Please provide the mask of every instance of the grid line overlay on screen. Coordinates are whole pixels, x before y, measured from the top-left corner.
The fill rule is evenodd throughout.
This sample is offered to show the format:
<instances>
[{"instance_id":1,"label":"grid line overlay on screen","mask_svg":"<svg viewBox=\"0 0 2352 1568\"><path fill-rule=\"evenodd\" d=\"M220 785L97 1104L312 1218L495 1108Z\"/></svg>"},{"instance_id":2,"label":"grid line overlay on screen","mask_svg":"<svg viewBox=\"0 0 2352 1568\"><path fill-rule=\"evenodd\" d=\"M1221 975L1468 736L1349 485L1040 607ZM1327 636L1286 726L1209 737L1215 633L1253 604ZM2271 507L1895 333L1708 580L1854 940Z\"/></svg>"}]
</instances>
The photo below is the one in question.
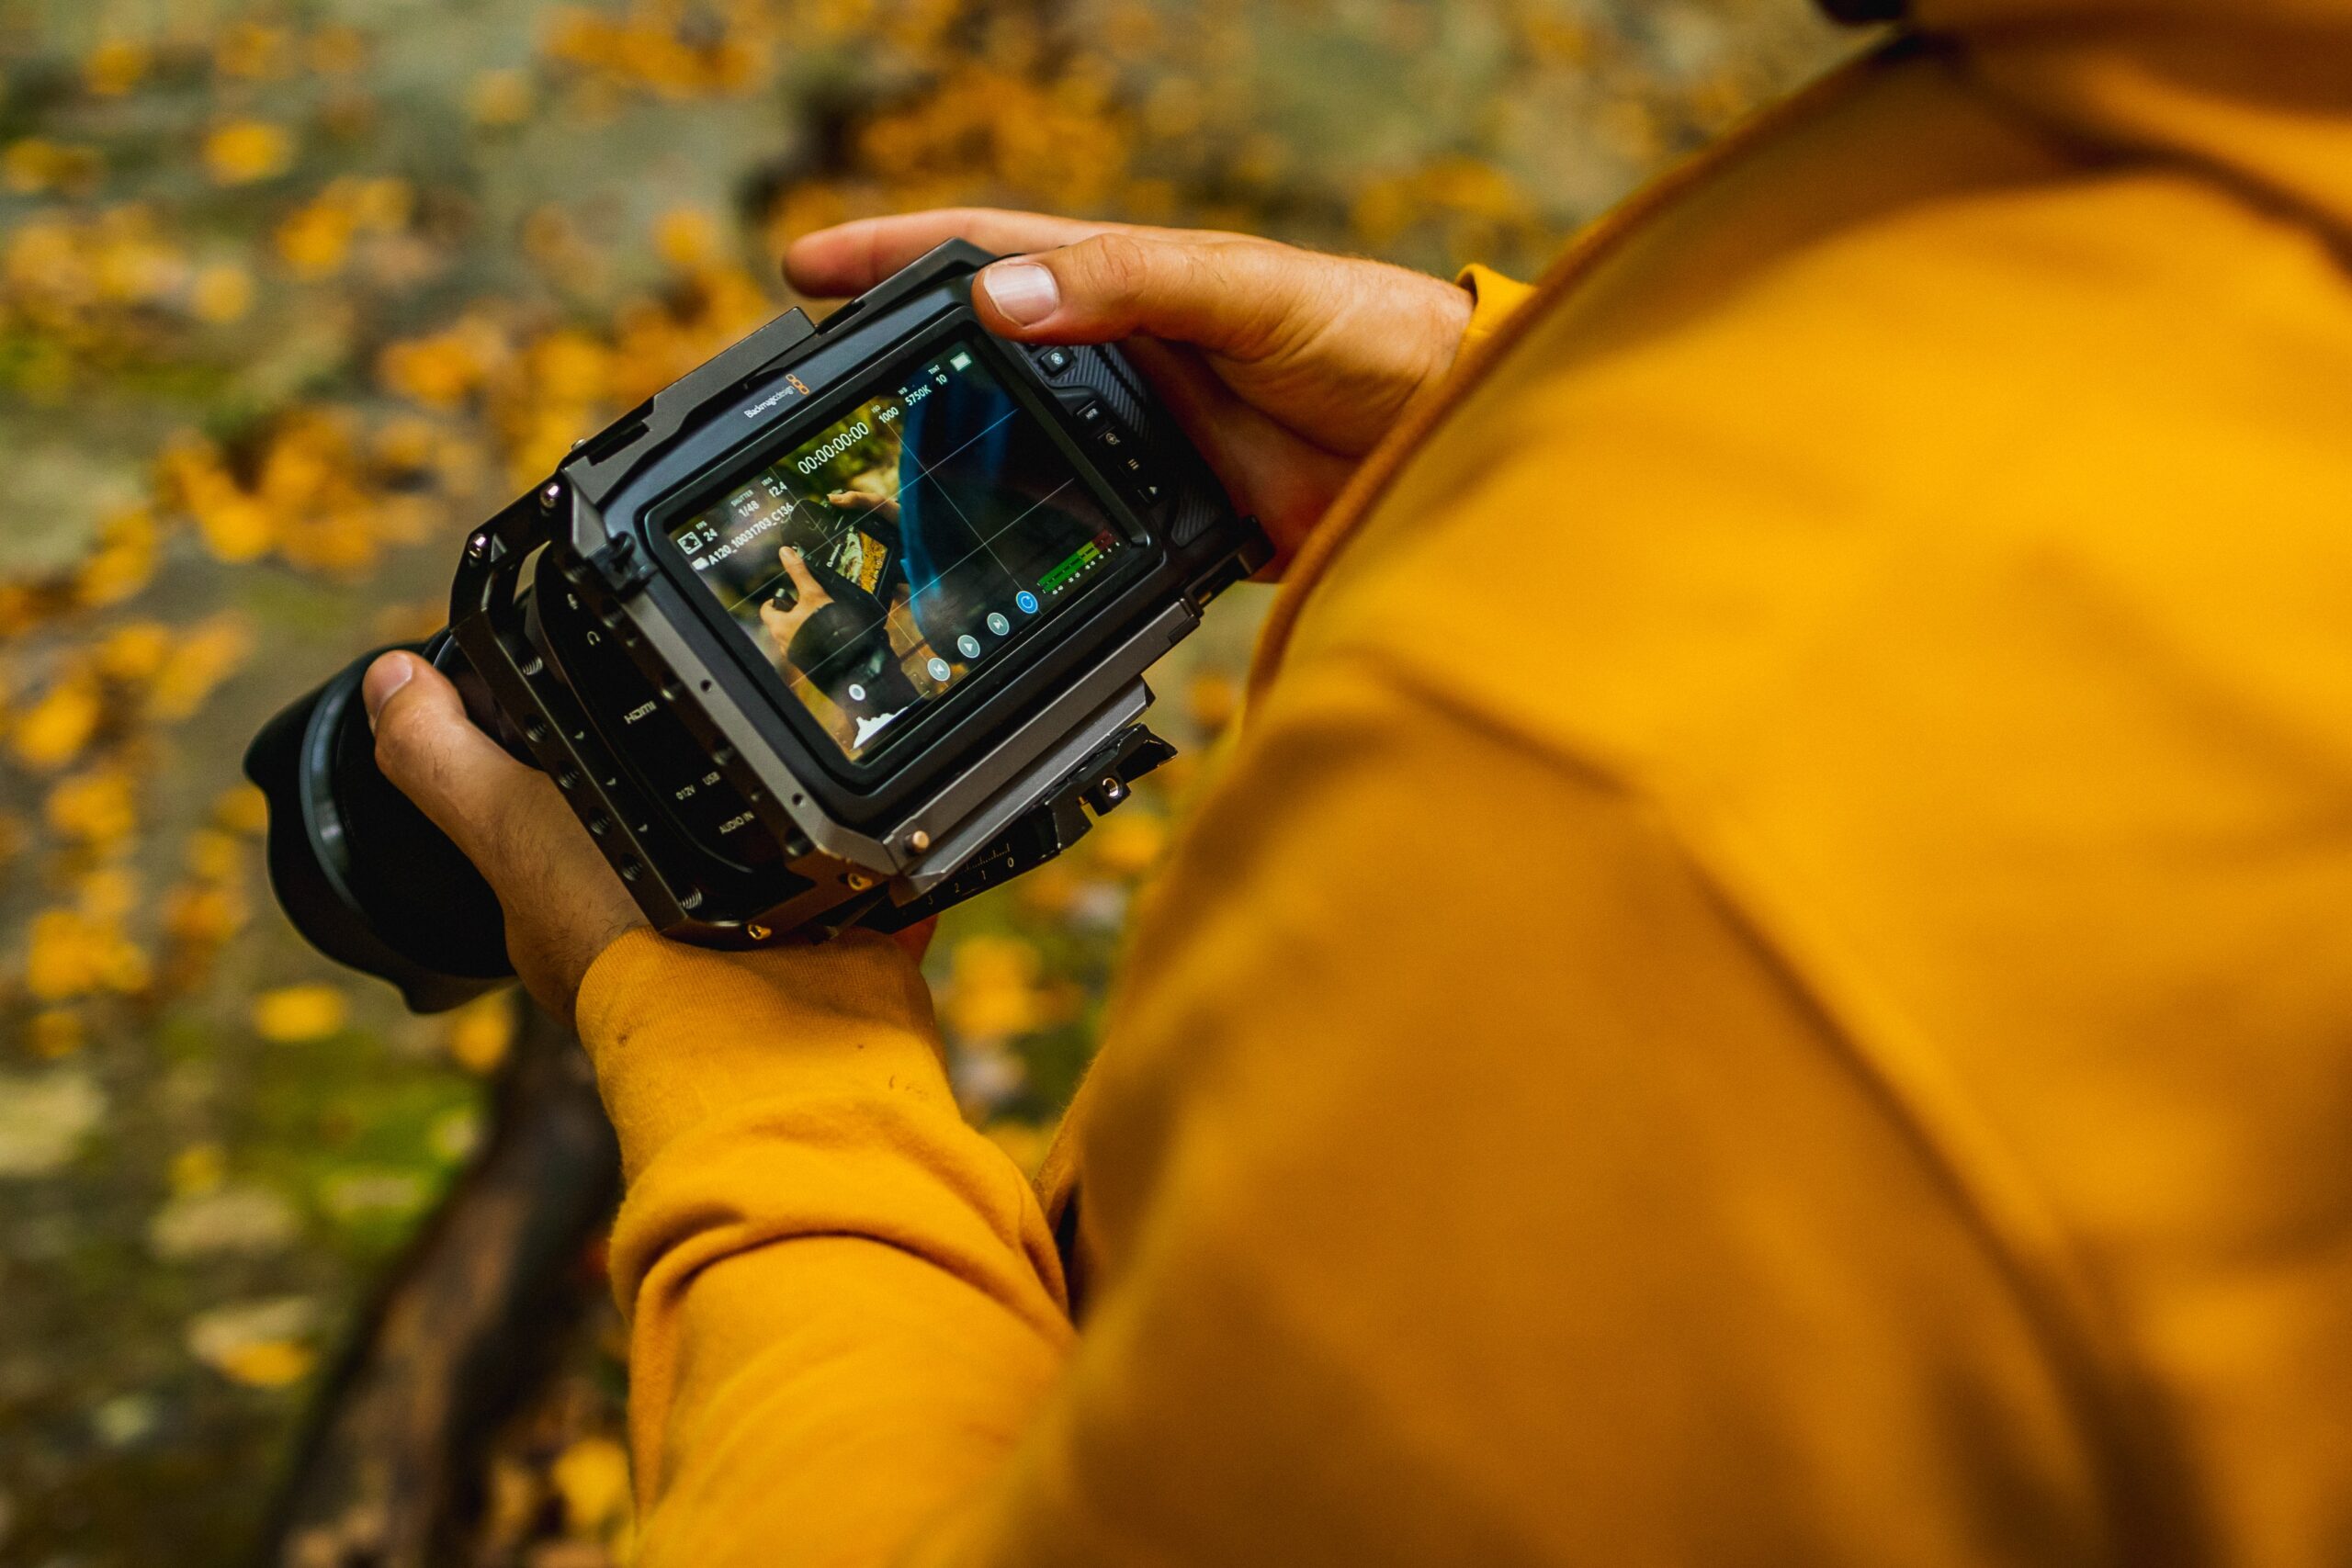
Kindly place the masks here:
<instances>
[{"instance_id":1,"label":"grid line overlay on screen","mask_svg":"<svg viewBox=\"0 0 2352 1568\"><path fill-rule=\"evenodd\" d=\"M1013 570L992 548L992 542L1016 527L1032 513L1078 481L1073 478L1063 481L1045 496L1040 498L1002 526L980 540L978 547L935 572L935 578L943 580L958 568L983 553L988 554L1006 574L1008 578L1014 578ZM799 672L813 682L820 672L837 660L853 651L854 648L845 648L830 654L815 665ZM939 493L970 527L971 520L942 488ZM891 610L891 619L908 612L904 605ZM912 628L920 633L919 626Z\"/></svg>"},{"instance_id":2,"label":"grid line overlay on screen","mask_svg":"<svg viewBox=\"0 0 2352 1568\"><path fill-rule=\"evenodd\" d=\"M994 547L996 542L1021 525L1034 513L1080 482L1075 475L1066 478L1004 524L984 535L937 474L956 457L1027 412L1001 382L983 370L984 384L1011 404L1005 412L930 463L915 457L913 484L900 483L899 495L923 485L959 519L977 540L976 547L930 572L932 581L943 581L969 562L986 554L1008 580L1019 581L1019 573ZM898 653L899 646L928 645L929 639L911 615L912 600L890 609L882 629L894 660L902 663L909 655ZM755 587L723 605L730 616L770 593L791 575L779 562L778 568ZM801 504L820 501L773 463L766 470L786 492L786 517ZM797 671L799 677L822 689L820 679L834 663L858 651L854 645L835 649L816 664ZM817 543L817 548L828 548L858 525L853 513ZM902 432L899 451L903 458L910 452ZM944 651L933 649L934 659Z\"/></svg>"},{"instance_id":3,"label":"grid line overlay on screen","mask_svg":"<svg viewBox=\"0 0 2352 1568\"><path fill-rule=\"evenodd\" d=\"M1016 405L1002 416L940 457L939 463L943 465L978 443L1017 416L1023 411ZM789 573L779 566L778 570L758 586L726 606L727 611L730 615L743 605L763 597L771 591L777 582L789 577ZM934 485L934 489L966 524L967 527L971 526L971 519L954 502L944 486ZM933 575L943 577L976 556L979 551L968 551L956 561L937 570ZM916 461L918 481L930 479L938 465L924 464L919 457ZM844 521L841 528L827 536L820 544L829 546L844 531L855 525L854 521ZM813 495L795 494L794 507L804 502L814 502L820 498ZM779 474L778 479L789 489L797 490L788 479ZM995 557L993 550L989 551L1001 568L1005 565L1001 557ZM988 540L983 539L981 548L988 548ZM903 455L905 447L902 434L900 450ZM901 483L899 492L903 494L907 487ZM775 471L775 466L771 464L769 472ZM1006 567L1009 576L1012 569Z\"/></svg>"}]
</instances>

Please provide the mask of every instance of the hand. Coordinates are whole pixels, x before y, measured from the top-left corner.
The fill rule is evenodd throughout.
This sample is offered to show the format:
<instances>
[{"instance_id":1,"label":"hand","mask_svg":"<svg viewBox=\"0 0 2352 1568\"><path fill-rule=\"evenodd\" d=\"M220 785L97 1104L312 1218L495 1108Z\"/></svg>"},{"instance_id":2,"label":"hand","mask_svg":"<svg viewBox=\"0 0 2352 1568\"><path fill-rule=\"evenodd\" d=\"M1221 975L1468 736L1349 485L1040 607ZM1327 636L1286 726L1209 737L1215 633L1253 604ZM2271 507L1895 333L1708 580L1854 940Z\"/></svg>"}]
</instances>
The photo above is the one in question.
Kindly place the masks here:
<instances>
[{"instance_id":1,"label":"hand","mask_svg":"<svg viewBox=\"0 0 2352 1568\"><path fill-rule=\"evenodd\" d=\"M548 1014L571 1028L579 988L591 964L620 934L650 924L549 778L518 761L473 725L454 685L428 662L408 652L390 652L373 662L362 681L362 699L373 727L377 766L465 853L490 884L504 912L507 953L526 988ZM891 941L919 964L937 924L934 917L891 934Z\"/></svg>"},{"instance_id":2,"label":"hand","mask_svg":"<svg viewBox=\"0 0 2352 1568\"><path fill-rule=\"evenodd\" d=\"M374 661L362 681L362 700L371 718L378 766L472 862L495 891L504 913L507 952L522 981L544 1009L569 1026L580 983L595 957L621 933L647 922L633 899L548 776L519 762L470 722L456 687L424 659L395 651Z\"/></svg>"},{"instance_id":3,"label":"hand","mask_svg":"<svg viewBox=\"0 0 2352 1568\"><path fill-rule=\"evenodd\" d=\"M1102 223L973 208L860 220L806 235L788 249L784 270L794 288L815 298L860 292L950 237L1014 255L978 273L972 298L982 322L996 334L1024 343L1094 343L1134 338L1125 346L1244 512L1255 512L1276 545L1278 567L1310 531L1361 460L1415 398L1450 369L1472 313L1468 293L1442 280L1371 261L1324 255L1244 235Z\"/></svg>"},{"instance_id":4,"label":"hand","mask_svg":"<svg viewBox=\"0 0 2352 1568\"><path fill-rule=\"evenodd\" d=\"M787 546L778 548L780 562L794 582L797 599L788 610L773 600L762 603L759 614L781 660L787 657L791 644L803 625L820 609L832 602L808 570L797 548Z\"/></svg>"},{"instance_id":5,"label":"hand","mask_svg":"<svg viewBox=\"0 0 2352 1568\"><path fill-rule=\"evenodd\" d=\"M898 500L855 490L842 490L828 493L826 499L828 505L842 513L872 513L880 522L894 527L899 523L900 504Z\"/></svg>"}]
</instances>

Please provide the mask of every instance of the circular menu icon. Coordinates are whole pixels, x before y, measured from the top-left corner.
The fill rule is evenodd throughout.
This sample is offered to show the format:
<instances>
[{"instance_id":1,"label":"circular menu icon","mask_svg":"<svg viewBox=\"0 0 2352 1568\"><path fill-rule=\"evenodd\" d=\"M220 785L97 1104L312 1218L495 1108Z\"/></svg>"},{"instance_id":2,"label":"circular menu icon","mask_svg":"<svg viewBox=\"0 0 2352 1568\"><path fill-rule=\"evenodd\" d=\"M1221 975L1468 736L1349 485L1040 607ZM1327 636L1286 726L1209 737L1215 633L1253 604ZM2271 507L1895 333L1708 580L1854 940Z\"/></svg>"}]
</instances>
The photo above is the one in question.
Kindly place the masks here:
<instances>
[{"instance_id":1,"label":"circular menu icon","mask_svg":"<svg viewBox=\"0 0 2352 1568\"><path fill-rule=\"evenodd\" d=\"M990 612L986 618L987 626L993 635L1003 637L1009 633L1010 622L1001 612Z\"/></svg>"},{"instance_id":2,"label":"circular menu icon","mask_svg":"<svg viewBox=\"0 0 2352 1568\"><path fill-rule=\"evenodd\" d=\"M863 701L866 695L864 685L854 682L847 686L847 694L854 701Z\"/></svg>"},{"instance_id":3,"label":"circular menu icon","mask_svg":"<svg viewBox=\"0 0 2352 1568\"><path fill-rule=\"evenodd\" d=\"M976 637L967 634L959 637L957 640L958 649L967 660L978 658L981 651L981 645Z\"/></svg>"},{"instance_id":4,"label":"circular menu icon","mask_svg":"<svg viewBox=\"0 0 2352 1568\"><path fill-rule=\"evenodd\" d=\"M1035 614L1038 608L1038 601L1034 593L1025 590L1019 592L1016 597L1016 605L1025 614Z\"/></svg>"},{"instance_id":5,"label":"circular menu icon","mask_svg":"<svg viewBox=\"0 0 2352 1568\"><path fill-rule=\"evenodd\" d=\"M944 660L935 656L929 660L926 668L931 676L936 681L944 682L950 678L952 671L950 665Z\"/></svg>"}]
</instances>

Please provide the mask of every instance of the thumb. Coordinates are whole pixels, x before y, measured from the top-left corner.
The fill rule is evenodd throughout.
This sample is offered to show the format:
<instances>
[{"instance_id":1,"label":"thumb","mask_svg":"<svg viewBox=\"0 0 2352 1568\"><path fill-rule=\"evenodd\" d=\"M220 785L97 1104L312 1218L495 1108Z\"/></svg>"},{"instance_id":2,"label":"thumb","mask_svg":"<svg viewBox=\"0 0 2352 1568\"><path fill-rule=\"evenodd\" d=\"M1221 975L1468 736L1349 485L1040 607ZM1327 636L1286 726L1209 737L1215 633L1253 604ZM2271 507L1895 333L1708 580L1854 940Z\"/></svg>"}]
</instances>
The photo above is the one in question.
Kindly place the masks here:
<instances>
[{"instance_id":1,"label":"thumb","mask_svg":"<svg viewBox=\"0 0 2352 1568\"><path fill-rule=\"evenodd\" d=\"M1298 267L1295 254L1263 241L1165 240L1130 232L1108 232L1057 249L992 263L977 275L973 301L986 326L1001 336L1038 342L1103 342L1141 335L1192 344L1224 357L1246 361L1263 358L1303 336L1302 329L1333 313L1333 304L1315 270Z\"/></svg>"},{"instance_id":2,"label":"thumb","mask_svg":"<svg viewBox=\"0 0 2352 1568\"><path fill-rule=\"evenodd\" d=\"M495 827L528 771L470 722L456 687L426 660L407 652L391 652L374 661L364 675L360 694L373 728L377 766L497 885L496 868L484 860L504 841Z\"/></svg>"}]
</instances>

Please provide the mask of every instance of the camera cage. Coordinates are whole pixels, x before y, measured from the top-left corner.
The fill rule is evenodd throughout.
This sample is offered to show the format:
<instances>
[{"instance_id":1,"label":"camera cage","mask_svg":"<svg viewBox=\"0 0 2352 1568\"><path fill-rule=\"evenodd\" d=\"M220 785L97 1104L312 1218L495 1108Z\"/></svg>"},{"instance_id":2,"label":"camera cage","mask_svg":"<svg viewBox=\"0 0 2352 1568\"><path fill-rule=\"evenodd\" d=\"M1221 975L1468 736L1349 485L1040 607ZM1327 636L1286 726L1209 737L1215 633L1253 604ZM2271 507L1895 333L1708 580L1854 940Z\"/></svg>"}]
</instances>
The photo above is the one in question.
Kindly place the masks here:
<instances>
[{"instance_id":1,"label":"camera cage","mask_svg":"<svg viewBox=\"0 0 2352 1568\"><path fill-rule=\"evenodd\" d=\"M545 484L501 512L469 537L451 592L451 634L501 717L506 744L553 777L656 928L707 946L750 946L796 931L826 935L853 925L896 930L1059 853L1173 750L1138 722L1151 699L1142 673L1196 626L1206 601L1265 564L1272 549L1254 520L1237 517L1213 476L1121 355L1109 345L1029 350L987 334L969 307L969 277L993 255L950 241L817 324L792 309L578 446ZM846 767L810 744L779 677L698 585L662 523L828 416L878 363L960 333L989 359L1011 395L1037 416L1139 553L1091 596L1057 613L1058 629L928 713L888 766ZM616 646L646 691L622 713L591 713L558 661L611 660ZM659 801L639 761L669 725L683 728L700 773ZM756 852L735 856L684 826L672 806L699 789L737 808L719 829ZM1123 433L1125 473L1114 470L1084 438L1080 411ZM541 603L560 592L572 641L549 636Z\"/></svg>"}]
</instances>

